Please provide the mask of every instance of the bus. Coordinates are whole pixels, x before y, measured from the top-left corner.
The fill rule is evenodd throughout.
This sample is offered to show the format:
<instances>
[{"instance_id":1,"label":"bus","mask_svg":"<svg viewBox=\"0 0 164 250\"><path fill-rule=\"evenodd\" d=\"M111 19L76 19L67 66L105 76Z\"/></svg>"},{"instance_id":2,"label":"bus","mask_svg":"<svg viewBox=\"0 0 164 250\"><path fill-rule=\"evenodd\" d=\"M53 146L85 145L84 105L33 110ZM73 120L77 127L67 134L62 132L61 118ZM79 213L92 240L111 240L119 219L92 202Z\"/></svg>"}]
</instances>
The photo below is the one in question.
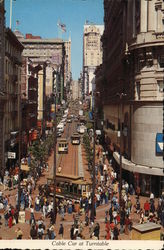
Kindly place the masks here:
<instances>
[{"instance_id":1,"label":"bus","mask_svg":"<svg viewBox=\"0 0 164 250\"><path fill-rule=\"evenodd\" d=\"M64 153L68 153L68 142L66 138L62 138L58 139L58 151L59 155L61 152L63 154Z\"/></svg>"},{"instance_id":2,"label":"bus","mask_svg":"<svg viewBox=\"0 0 164 250\"><path fill-rule=\"evenodd\" d=\"M71 141L72 145L80 145L80 135L78 133L74 133L71 137Z\"/></svg>"}]
</instances>

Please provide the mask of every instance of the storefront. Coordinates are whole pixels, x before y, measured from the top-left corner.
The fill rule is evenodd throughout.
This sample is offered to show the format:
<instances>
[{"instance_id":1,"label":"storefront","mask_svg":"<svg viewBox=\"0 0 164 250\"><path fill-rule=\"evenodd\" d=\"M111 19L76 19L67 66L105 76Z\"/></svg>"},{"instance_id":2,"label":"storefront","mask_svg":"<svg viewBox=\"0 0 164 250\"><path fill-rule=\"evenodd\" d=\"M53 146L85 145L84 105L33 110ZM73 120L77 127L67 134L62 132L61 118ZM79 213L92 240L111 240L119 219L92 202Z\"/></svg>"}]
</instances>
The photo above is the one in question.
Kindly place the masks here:
<instances>
[{"instance_id":1,"label":"storefront","mask_svg":"<svg viewBox=\"0 0 164 250\"><path fill-rule=\"evenodd\" d=\"M149 196L152 191L156 197L159 197L164 191L164 176L163 169L152 168L144 167L146 166L137 165L126 159L122 156L122 178L128 182L129 184L133 184L134 188L140 187L140 191L142 195ZM120 156L118 152L114 152L113 155L113 166L118 175L118 179L119 178L120 164L119 166L120 159L119 155Z\"/></svg>"}]
</instances>

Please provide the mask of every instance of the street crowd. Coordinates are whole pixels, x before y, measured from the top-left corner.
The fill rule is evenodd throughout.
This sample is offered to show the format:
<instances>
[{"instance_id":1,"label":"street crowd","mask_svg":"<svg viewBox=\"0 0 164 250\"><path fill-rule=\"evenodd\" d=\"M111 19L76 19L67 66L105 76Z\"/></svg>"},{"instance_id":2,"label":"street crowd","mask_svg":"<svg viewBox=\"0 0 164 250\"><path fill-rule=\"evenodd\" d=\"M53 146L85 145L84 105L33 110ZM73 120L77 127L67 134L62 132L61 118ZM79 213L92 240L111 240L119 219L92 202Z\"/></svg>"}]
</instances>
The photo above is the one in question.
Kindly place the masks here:
<instances>
[{"instance_id":1,"label":"street crowd","mask_svg":"<svg viewBox=\"0 0 164 250\"><path fill-rule=\"evenodd\" d=\"M104 215L104 223L105 233L104 238L107 240L119 240L120 235L124 233L128 235L133 225L132 213L136 213L138 216L138 223L142 223L153 222L159 224L164 228L164 192L158 200L158 206L155 205L155 200L154 195L152 192L142 208L140 201L140 193L134 189L133 185L123 180L122 185L122 189L121 202L119 202L119 184L117 175L108 163L106 155L104 155L101 147L99 146L96 153L96 164L95 168L96 176L95 207L95 217L94 221L91 215L92 199L91 194L87 197L82 197L79 201L72 199L57 199L57 212L56 216L60 216L61 220L59 231L55 233L55 227L53 223L54 216L53 211L53 202L49 194L50 191L48 185L38 186L38 195L34 196L32 195L37 186L37 182L43 171L48 171L48 164L40 164L37 178L29 174L26 179L21 184L21 188L20 203L22 211L29 210L30 212L30 221L29 221L31 228L29 237L32 239L55 239L57 233L61 239L64 237L64 228L63 224L66 214L72 215L72 220L73 222L70 228L70 239L75 240L85 239L84 228L88 228L90 239L100 239L100 225L98 221L96 221L96 211L98 207L105 204L108 205ZM18 210L18 194L16 194L16 206L11 205L9 202L9 197L0 192L0 208L3 212L4 222L5 226L10 228L14 225L18 223L18 219L19 215ZM8 173L5 174L9 176L8 186L9 190L17 184L17 172L13 177ZM19 227L15 230L17 239L22 239L23 233ZM35 218L35 212L39 212L43 215L38 219ZM45 225L45 218L50 218L48 226ZM132 195L136 197L135 204L131 198Z\"/></svg>"}]
</instances>

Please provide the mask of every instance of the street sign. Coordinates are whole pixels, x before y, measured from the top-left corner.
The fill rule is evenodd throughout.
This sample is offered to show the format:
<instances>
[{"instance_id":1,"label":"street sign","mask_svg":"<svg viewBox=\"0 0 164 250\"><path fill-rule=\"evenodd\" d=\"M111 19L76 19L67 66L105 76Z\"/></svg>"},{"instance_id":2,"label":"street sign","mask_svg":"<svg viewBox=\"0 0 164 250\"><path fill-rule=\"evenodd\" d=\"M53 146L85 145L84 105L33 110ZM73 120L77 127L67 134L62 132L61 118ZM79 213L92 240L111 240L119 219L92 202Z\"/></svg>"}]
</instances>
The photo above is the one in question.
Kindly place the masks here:
<instances>
[{"instance_id":1,"label":"street sign","mask_svg":"<svg viewBox=\"0 0 164 250\"><path fill-rule=\"evenodd\" d=\"M93 114L90 110L89 115L89 119L92 120L93 120Z\"/></svg>"},{"instance_id":2,"label":"street sign","mask_svg":"<svg viewBox=\"0 0 164 250\"><path fill-rule=\"evenodd\" d=\"M16 153L14 152L8 152L8 159L16 159Z\"/></svg>"},{"instance_id":3,"label":"street sign","mask_svg":"<svg viewBox=\"0 0 164 250\"><path fill-rule=\"evenodd\" d=\"M162 155L163 154L163 150L164 138L164 134L162 133L157 133L156 136L156 152L159 156L159 154Z\"/></svg>"}]
</instances>

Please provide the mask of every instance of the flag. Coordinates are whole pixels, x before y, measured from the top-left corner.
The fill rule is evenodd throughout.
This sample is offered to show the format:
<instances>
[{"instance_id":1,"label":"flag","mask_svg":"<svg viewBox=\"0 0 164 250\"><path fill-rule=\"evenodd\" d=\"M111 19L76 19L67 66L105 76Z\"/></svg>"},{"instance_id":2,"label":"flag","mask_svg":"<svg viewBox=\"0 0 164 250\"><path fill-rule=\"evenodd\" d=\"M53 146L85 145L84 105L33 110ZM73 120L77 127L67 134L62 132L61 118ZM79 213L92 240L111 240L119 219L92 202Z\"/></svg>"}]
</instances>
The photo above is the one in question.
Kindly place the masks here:
<instances>
[{"instance_id":1,"label":"flag","mask_svg":"<svg viewBox=\"0 0 164 250\"><path fill-rule=\"evenodd\" d=\"M62 31L62 32L66 32L66 25L62 23L59 21L58 21L57 25L59 26Z\"/></svg>"},{"instance_id":2,"label":"flag","mask_svg":"<svg viewBox=\"0 0 164 250\"><path fill-rule=\"evenodd\" d=\"M17 20L16 23L17 27L19 24L19 20Z\"/></svg>"}]
</instances>

